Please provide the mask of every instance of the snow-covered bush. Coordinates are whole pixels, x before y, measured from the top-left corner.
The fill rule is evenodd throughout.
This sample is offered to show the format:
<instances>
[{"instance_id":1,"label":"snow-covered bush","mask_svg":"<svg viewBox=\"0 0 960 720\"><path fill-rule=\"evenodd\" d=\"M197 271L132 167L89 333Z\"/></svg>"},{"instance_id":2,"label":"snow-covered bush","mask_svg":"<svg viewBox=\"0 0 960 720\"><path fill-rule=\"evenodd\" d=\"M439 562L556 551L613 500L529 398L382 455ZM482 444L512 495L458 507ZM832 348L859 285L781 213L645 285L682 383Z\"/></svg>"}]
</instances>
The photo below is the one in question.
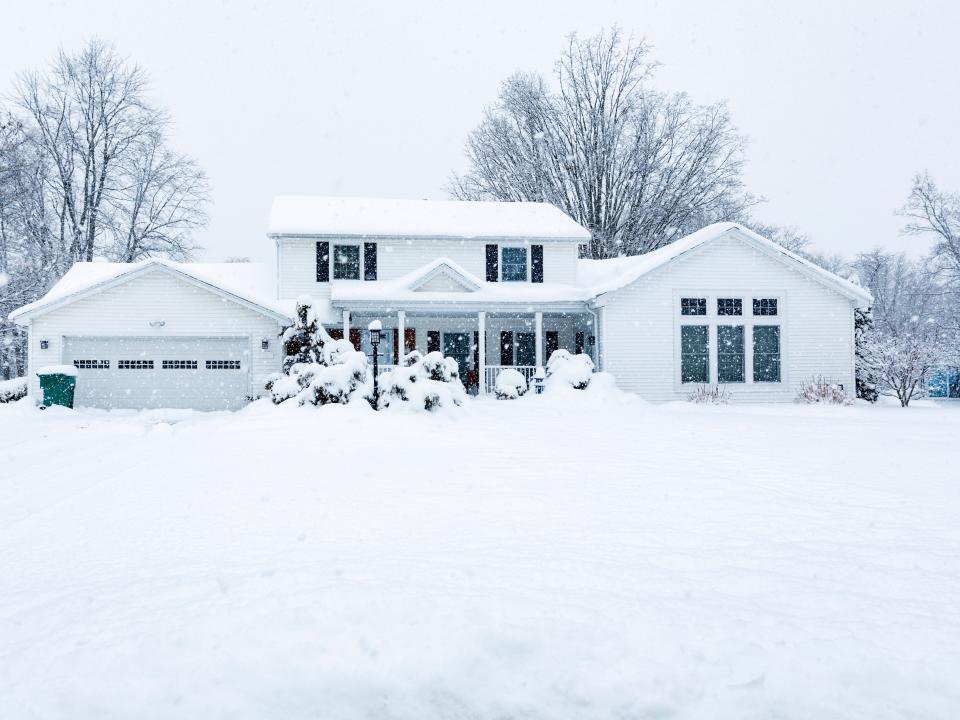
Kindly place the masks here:
<instances>
[{"instance_id":1,"label":"snow-covered bush","mask_svg":"<svg viewBox=\"0 0 960 720\"><path fill-rule=\"evenodd\" d=\"M0 403L7 403L19 400L26 396L28 391L28 382L26 376L4 381L0 381Z\"/></svg>"},{"instance_id":2,"label":"snow-covered bush","mask_svg":"<svg viewBox=\"0 0 960 720\"><path fill-rule=\"evenodd\" d=\"M528 389L528 384L524 375L518 370L511 368L507 368L499 372L496 379L494 391L495 395L498 399L515 399L525 394Z\"/></svg>"},{"instance_id":3,"label":"snow-covered bush","mask_svg":"<svg viewBox=\"0 0 960 720\"><path fill-rule=\"evenodd\" d=\"M431 352L424 356L417 351L413 351L402 358L400 365L393 370L380 376L381 392L380 407L403 406L431 411L440 408L462 405L467 394L459 377L458 364L453 358L445 357L439 352Z\"/></svg>"},{"instance_id":4,"label":"snow-covered bush","mask_svg":"<svg viewBox=\"0 0 960 720\"><path fill-rule=\"evenodd\" d=\"M348 340L333 340L316 319L312 297L298 297L295 324L282 330L281 338L284 354L282 373L271 376L265 386L275 405L296 398L299 404L323 405L333 403L346 403L355 397L368 395L367 356L356 350Z\"/></svg>"},{"instance_id":5,"label":"snow-covered bush","mask_svg":"<svg viewBox=\"0 0 960 720\"><path fill-rule=\"evenodd\" d=\"M693 403L700 404L726 405L731 403L733 398L732 394L724 386L718 386L698 385L694 391L688 395L688 400Z\"/></svg>"},{"instance_id":6,"label":"snow-covered bush","mask_svg":"<svg viewBox=\"0 0 960 720\"><path fill-rule=\"evenodd\" d=\"M911 400L924 394L927 380L936 367L942 364L946 356L944 344L937 331L930 323L921 323L915 318L910 332L893 333L872 328L864 333L858 353L858 362L867 368L880 394L897 397L902 407L908 407Z\"/></svg>"},{"instance_id":7,"label":"snow-covered bush","mask_svg":"<svg viewBox=\"0 0 960 720\"><path fill-rule=\"evenodd\" d=\"M548 386L567 386L580 390L585 389L590 383L594 367L592 359L586 354L572 354L566 350L560 349L553 352L548 361L546 369L546 381Z\"/></svg>"},{"instance_id":8,"label":"snow-covered bush","mask_svg":"<svg viewBox=\"0 0 960 720\"><path fill-rule=\"evenodd\" d=\"M829 382L821 376L817 376L803 383L796 397L796 402L806 404L825 404L846 406L853 405L853 399L838 384Z\"/></svg>"}]
</instances>

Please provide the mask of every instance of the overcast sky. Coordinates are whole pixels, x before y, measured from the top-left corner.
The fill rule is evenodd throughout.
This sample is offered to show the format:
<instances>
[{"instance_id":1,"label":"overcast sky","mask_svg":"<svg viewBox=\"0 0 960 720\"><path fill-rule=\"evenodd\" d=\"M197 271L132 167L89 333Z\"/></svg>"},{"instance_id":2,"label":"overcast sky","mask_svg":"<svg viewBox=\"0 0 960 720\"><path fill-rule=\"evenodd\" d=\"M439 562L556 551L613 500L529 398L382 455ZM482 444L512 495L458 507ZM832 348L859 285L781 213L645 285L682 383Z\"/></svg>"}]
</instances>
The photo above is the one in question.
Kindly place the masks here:
<instances>
[{"instance_id":1,"label":"overcast sky","mask_svg":"<svg viewBox=\"0 0 960 720\"><path fill-rule=\"evenodd\" d=\"M665 89L686 91L699 103L727 100L735 123L749 138L746 178L749 189L769 200L756 213L764 221L795 226L809 234L820 251L848 253L878 245L899 249L918 248L919 241L901 238L895 210L904 202L913 173L927 167L944 186L960 191L960 57L956 49L960 2L777 3L600 1L504 2L220 2L197 0L178 2L30 1L5 6L0 27L0 85L6 93L16 72L48 63L60 45L74 49L96 34L149 70L155 99L173 114L175 148L195 156L210 176L214 201L209 228L201 234L207 261L238 254L269 261L274 250L264 234L271 197L280 193L442 198L450 172L464 169L463 141L506 76L519 69L549 73L568 33L590 34L613 23L651 43L662 66L656 84Z\"/></svg>"}]
</instances>

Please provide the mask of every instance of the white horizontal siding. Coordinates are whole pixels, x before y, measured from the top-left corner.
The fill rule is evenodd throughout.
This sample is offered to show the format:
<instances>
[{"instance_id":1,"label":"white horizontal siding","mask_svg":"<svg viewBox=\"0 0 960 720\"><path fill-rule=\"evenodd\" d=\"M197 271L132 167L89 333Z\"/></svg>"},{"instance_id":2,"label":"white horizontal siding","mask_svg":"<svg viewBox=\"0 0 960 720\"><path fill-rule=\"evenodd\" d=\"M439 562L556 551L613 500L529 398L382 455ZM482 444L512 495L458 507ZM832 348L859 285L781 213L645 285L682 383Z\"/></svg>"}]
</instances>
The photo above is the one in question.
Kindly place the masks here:
<instances>
[{"instance_id":1,"label":"white horizontal siding","mask_svg":"<svg viewBox=\"0 0 960 720\"><path fill-rule=\"evenodd\" d=\"M441 257L450 259L481 280L485 280L485 242L477 240L415 238L381 239L376 239L378 260L378 280L392 280L409 273ZM309 238L285 237L278 240L279 298L294 298L302 294L309 294L319 298L330 298L330 283L316 281L316 240ZM574 284L576 271L577 244L569 242L549 242L544 244L544 282ZM358 244L358 240L348 239L323 238L331 243ZM516 241L505 244L516 245Z\"/></svg>"},{"instance_id":2,"label":"white horizontal siding","mask_svg":"<svg viewBox=\"0 0 960 720\"><path fill-rule=\"evenodd\" d=\"M31 394L39 398L39 383L35 373L38 367L63 362L63 337L110 337L121 336L196 337L239 336L250 337L251 396L259 394L268 375L279 370L281 361L278 334L280 326L278 322L210 291L187 282L163 270L158 269L35 318L31 323L29 357ZM260 342L264 339L269 340L269 348L262 351ZM161 320L165 323L162 327L151 327L149 323ZM50 342L47 350L40 349L41 339Z\"/></svg>"},{"instance_id":3,"label":"white horizontal siding","mask_svg":"<svg viewBox=\"0 0 960 720\"><path fill-rule=\"evenodd\" d=\"M782 382L777 384L732 384L727 386L735 401L792 401L802 380L818 375L842 384L850 392L854 390L853 342L853 310L850 300L790 267L762 253L731 235L708 245L603 298L603 367L615 376L619 386L654 401L684 400L694 387L678 384L678 315L676 306L679 296L739 295L744 297L744 320L751 321L750 298L770 293L782 295L780 311ZM738 324L735 317L728 324Z\"/></svg>"}]
</instances>

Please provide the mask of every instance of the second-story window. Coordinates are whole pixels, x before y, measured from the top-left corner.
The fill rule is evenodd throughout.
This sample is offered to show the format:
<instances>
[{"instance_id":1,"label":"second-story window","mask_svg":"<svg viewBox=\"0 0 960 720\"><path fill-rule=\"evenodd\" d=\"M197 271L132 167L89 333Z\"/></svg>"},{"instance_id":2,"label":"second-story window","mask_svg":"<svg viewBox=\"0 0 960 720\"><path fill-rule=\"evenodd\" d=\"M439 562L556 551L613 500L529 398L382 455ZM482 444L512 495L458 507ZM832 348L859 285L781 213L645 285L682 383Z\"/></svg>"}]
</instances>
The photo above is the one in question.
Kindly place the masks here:
<instances>
[{"instance_id":1,"label":"second-story window","mask_svg":"<svg viewBox=\"0 0 960 720\"><path fill-rule=\"evenodd\" d=\"M359 246L353 245L335 245L333 253L333 275L334 279L345 279L360 280L360 250Z\"/></svg>"},{"instance_id":2,"label":"second-story window","mask_svg":"<svg viewBox=\"0 0 960 720\"><path fill-rule=\"evenodd\" d=\"M504 247L502 250L502 281L527 281L527 252L526 248L520 247Z\"/></svg>"}]
</instances>

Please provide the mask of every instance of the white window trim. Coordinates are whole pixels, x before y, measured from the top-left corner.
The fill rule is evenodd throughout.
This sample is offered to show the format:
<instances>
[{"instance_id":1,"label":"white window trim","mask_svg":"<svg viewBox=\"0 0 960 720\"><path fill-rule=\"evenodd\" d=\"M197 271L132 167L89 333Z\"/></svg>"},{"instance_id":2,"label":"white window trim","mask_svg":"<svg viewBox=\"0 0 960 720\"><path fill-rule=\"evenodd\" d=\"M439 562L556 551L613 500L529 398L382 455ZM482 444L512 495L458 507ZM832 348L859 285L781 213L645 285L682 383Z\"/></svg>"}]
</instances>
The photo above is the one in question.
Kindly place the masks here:
<instances>
[{"instance_id":1,"label":"white window trim","mask_svg":"<svg viewBox=\"0 0 960 720\"><path fill-rule=\"evenodd\" d=\"M498 282L519 283L524 282L531 283L532 264L532 249L530 244L522 243L502 243L498 245ZM526 255L526 259L525 264L526 276L525 280L505 280L503 272L504 268L503 250L507 248L525 249Z\"/></svg>"},{"instance_id":2,"label":"white window trim","mask_svg":"<svg viewBox=\"0 0 960 720\"><path fill-rule=\"evenodd\" d=\"M330 241L330 258L328 270L328 282L339 281L346 281L349 279L343 278L335 278L336 248L341 247L354 247L358 248L359 271L357 279L362 281L364 276L364 268L363 245L361 242L349 241L345 242L341 241L336 242Z\"/></svg>"},{"instance_id":3,"label":"white window trim","mask_svg":"<svg viewBox=\"0 0 960 720\"><path fill-rule=\"evenodd\" d=\"M673 291L674 341L674 391L679 392L691 392L700 383L685 383L681 381L681 325L705 325L709 327L709 378L708 387L718 387L718 325L742 325L744 329L744 382L721 384L750 392L762 392L765 388L781 389L789 385L788 341L787 294L785 290L754 290L747 292L741 290L690 289ZM780 325L780 380L775 382L754 382L753 377L753 327L762 325ZM681 298L707 298L707 315L681 315ZM755 298L777 299L778 314L774 316L753 316L753 302ZM721 298L741 298L743 315L718 315L717 300Z\"/></svg>"}]
</instances>

